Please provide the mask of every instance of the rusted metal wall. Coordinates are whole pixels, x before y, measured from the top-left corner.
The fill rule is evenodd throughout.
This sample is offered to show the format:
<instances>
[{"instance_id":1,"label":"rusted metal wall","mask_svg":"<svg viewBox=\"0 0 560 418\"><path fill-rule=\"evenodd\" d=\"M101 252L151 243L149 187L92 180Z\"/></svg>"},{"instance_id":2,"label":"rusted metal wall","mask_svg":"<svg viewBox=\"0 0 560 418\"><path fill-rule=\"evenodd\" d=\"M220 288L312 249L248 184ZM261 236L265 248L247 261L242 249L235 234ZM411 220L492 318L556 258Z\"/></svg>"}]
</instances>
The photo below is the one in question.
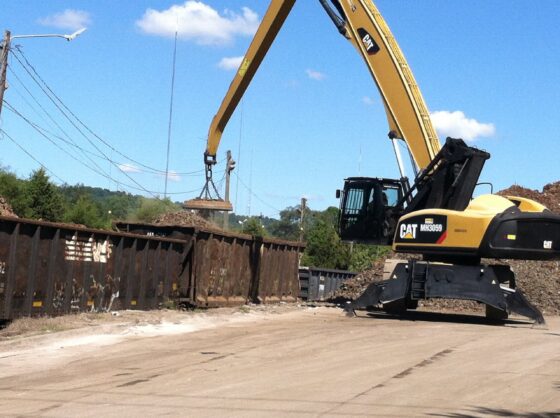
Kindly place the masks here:
<instances>
[{"instance_id":1,"label":"rusted metal wall","mask_svg":"<svg viewBox=\"0 0 560 418\"><path fill-rule=\"evenodd\" d=\"M347 280L356 276L356 272L341 270L317 268L313 267L299 267L299 273L300 291L299 296L302 300L309 301L323 301L332 298L340 286Z\"/></svg>"},{"instance_id":2,"label":"rusted metal wall","mask_svg":"<svg viewBox=\"0 0 560 418\"><path fill-rule=\"evenodd\" d=\"M265 240L256 243L260 247L259 284L258 299L263 302L273 302L284 301L291 302L296 301L299 293L299 279L295 280L292 278L298 277L299 253L289 244L281 241Z\"/></svg>"},{"instance_id":3,"label":"rusted metal wall","mask_svg":"<svg viewBox=\"0 0 560 418\"><path fill-rule=\"evenodd\" d=\"M149 309L157 307L169 298L179 297L181 285L186 293L189 288L188 264L185 263L188 247L185 241L81 228L69 225L0 217L0 318L8 319L20 316L65 313L92 310L129 309Z\"/></svg>"},{"instance_id":4,"label":"rusted metal wall","mask_svg":"<svg viewBox=\"0 0 560 418\"><path fill-rule=\"evenodd\" d=\"M298 259L303 246L298 243L251 237L247 235L184 227L125 224L117 225L126 232L102 231L65 224L60 224L5 217L0 217L0 319L9 319L22 316L122 309L154 309L169 301L203 307L227 306L255 302L296 301L298 294Z\"/></svg>"},{"instance_id":5,"label":"rusted metal wall","mask_svg":"<svg viewBox=\"0 0 560 418\"><path fill-rule=\"evenodd\" d=\"M171 237L193 242L193 250L190 254L193 269L192 274L193 292L190 296L196 306L218 306L237 305L249 302L267 303L282 301L290 302L297 300L299 289L298 268L299 256L304 248L302 243L249 236L244 234L235 234L223 231L215 231L191 227L164 225L153 225L129 223L117 223L116 228L125 231L154 236Z\"/></svg>"}]
</instances>

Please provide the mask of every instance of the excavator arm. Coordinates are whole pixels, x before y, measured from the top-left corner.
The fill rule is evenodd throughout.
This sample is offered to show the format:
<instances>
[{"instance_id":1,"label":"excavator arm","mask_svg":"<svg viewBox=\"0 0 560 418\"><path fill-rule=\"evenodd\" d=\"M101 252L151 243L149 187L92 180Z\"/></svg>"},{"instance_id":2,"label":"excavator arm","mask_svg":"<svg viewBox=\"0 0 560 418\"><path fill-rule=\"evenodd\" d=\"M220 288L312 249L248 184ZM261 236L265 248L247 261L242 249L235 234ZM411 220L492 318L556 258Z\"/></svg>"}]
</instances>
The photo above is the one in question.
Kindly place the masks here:
<instances>
[{"instance_id":1,"label":"excavator arm","mask_svg":"<svg viewBox=\"0 0 560 418\"><path fill-rule=\"evenodd\" d=\"M208 135L207 146L204 156L206 166L216 163L216 154L223 132L233 113L251 82L261 63L294 5L296 0L272 0L266 13L259 27L225 96L218 111L214 117L211 124Z\"/></svg>"},{"instance_id":2,"label":"excavator arm","mask_svg":"<svg viewBox=\"0 0 560 418\"><path fill-rule=\"evenodd\" d=\"M388 26L376 7L370 0L332 0L346 28L345 35L358 51L363 58L378 88L384 104L390 129L389 134L390 138L397 138L405 141L419 169L425 169L440 149L440 143L432 124L426 105L412 73L399 47ZM327 9L328 5L326 0L320 0L323 6Z\"/></svg>"},{"instance_id":3,"label":"excavator arm","mask_svg":"<svg viewBox=\"0 0 560 418\"><path fill-rule=\"evenodd\" d=\"M440 149L440 143L431 122L427 108L413 76L399 47L380 13L370 0L331 0L332 7L327 0L318 0L342 35L349 40L364 59L381 95L386 111L390 130L389 135L392 139L401 139L405 141L418 168L423 169L428 166ZM209 130L207 146L204 156L206 166L211 167L216 161L216 154L224 129L295 3L295 0L272 0L217 113L213 119Z\"/></svg>"}]
</instances>

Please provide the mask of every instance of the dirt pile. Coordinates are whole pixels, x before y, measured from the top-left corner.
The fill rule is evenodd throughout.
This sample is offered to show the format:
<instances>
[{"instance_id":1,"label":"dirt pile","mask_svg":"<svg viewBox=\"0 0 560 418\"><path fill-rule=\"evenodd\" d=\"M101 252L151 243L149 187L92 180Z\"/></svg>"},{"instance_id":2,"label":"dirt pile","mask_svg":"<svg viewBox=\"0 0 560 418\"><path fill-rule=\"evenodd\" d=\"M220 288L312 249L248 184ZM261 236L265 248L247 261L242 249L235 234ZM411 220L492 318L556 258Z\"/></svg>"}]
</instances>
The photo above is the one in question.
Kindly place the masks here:
<instances>
[{"instance_id":1,"label":"dirt pile","mask_svg":"<svg viewBox=\"0 0 560 418\"><path fill-rule=\"evenodd\" d=\"M534 200L546 206L547 208L556 213L560 213L560 181L545 185L542 191L529 189L518 185L514 185L497 193L498 194L504 196L508 195L522 197Z\"/></svg>"},{"instance_id":2,"label":"dirt pile","mask_svg":"<svg viewBox=\"0 0 560 418\"><path fill-rule=\"evenodd\" d=\"M385 259L381 258L374 262L372 268L358 273L355 277L345 280L335 293L332 299L334 300L338 298L349 299L354 299L359 296L360 296L370 283L377 282L383 280L383 275ZM393 253L386 258L395 258L399 256Z\"/></svg>"},{"instance_id":3,"label":"dirt pile","mask_svg":"<svg viewBox=\"0 0 560 418\"><path fill-rule=\"evenodd\" d=\"M0 196L0 216L1 216L19 217L13 212L13 210L11 206L6 200L6 199Z\"/></svg>"},{"instance_id":4,"label":"dirt pile","mask_svg":"<svg viewBox=\"0 0 560 418\"><path fill-rule=\"evenodd\" d=\"M215 224L205 219L199 215L193 212L183 211L178 211L164 214L159 216L153 223L161 225L178 226L194 227L208 229L214 229L212 230L221 229Z\"/></svg>"},{"instance_id":5,"label":"dirt pile","mask_svg":"<svg viewBox=\"0 0 560 418\"><path fill-rule=\"evenodd\" d=\"M517 285L525 294L531 303L538 307L545 315L560 315L560 261L537 261L515 260L503 260L505 264L509 264L516 277Z\"/></svg>"}]
</instances>

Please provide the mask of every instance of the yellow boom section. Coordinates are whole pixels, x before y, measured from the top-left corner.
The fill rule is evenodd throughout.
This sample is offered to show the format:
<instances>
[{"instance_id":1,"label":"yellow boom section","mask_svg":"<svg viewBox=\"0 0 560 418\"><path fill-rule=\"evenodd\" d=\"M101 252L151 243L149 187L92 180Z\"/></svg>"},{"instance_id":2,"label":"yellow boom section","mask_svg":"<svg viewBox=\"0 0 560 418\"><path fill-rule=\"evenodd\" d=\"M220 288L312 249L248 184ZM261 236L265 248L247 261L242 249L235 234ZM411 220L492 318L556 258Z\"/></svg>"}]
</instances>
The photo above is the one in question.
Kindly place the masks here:
<instances>
[{"instance_id":1,"label":"yellow boom section","mask_svg":"<svg viewBox=\"0 0 560 418\"><path fill-rule=\"evenodd\" d=\"M390 137L405 140L418 167L422 169L427 166L441 148L440 143L430 119L429 113L413 75L399 47L386 23L376 7L370 0L331 0L341 14L344 36L350 41L363 57L383 99L390 128ZM272 0L219 109L212 121L209 131L205 160L207 164L213 164L222 134L230 118L293 6L296 0ZM320 0L325 7L326 1Z\"/></svg>"},{"instance_id":2,"label":"yellow boom section","mask_svg":"<svg viewBox=\"0 0 560 418\"><path fill-rule=\"evenodd\" d=\"M363 57L376 83L384 102L392 137L403 139L407 144L417 165L421 169L425 168L441 148L439 140L432 124L428 110L412 73L400 48L385 21L374 4L369 0L340 0L340 4L345 14L344 19L347 29L347 36Z\"/></svg>"},{"instance_id":3,"label":"yellow boom section","mask_svg":"<svg viewBox=\"0 0 560 418\"><path fill-rule=\"evenodd\" d=\"M217 113L214 117L209 130L206 153L206 157L210 156L215 157L222 134L230 118L246 90L258 68L292 8L296 0L272 0L270 5L249 47L239 68Z\"/></svg>"}]
</instances>

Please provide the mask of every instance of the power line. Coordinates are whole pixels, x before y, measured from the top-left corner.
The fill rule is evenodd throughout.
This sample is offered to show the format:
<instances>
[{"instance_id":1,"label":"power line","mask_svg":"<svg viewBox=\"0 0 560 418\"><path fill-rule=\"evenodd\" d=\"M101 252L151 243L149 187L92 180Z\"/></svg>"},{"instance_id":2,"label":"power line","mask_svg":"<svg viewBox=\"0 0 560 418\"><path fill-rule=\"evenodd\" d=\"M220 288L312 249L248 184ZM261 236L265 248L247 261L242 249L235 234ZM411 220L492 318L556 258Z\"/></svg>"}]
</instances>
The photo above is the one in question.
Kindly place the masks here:
<instances>
[{"instance_id":1,"label":"power line","mask_svg":"<svg viewBox=\"0 0 560 418\"><path fill-rule=\"evenodd\" d=\"M17 48L17 54L20 54L25 63L16 55L14 55L16 59L22 67L48 98L69 122L101 155L100 156L85 149L76 144L39 102L19 78L18 79L28 93L43 111L63 133L69 139L66 141L57 135L56 137L67 144L72 146L81 151L88 160L99 169L94 169L83 161L79 160L62 148L46 135L47 130L35 124L26 118L28 123L43 136L78 162L101 176L117 182L129 188L139 190L157 197L153 193L160 194L160 192L152 191L147 189L135 180L118 164L110 158L90 140L87 136L72 120L68 115L66 111L81 125L90 133L113 151L127 159L159 175L164 174L162 170L155 169L139 162L125 155L113 147L101 138L79 119L62 101L46 83L38 73L19 48ZM97 158L102 158L109 162L113 165L135 184L139 187L137 187L117 181L85 154L93 154ZM175 192L170 194L176 195L193 193L201 189L195 189L184 192ZM194 175L192 174L203 172L204 170L184 173L177 172L176 175ZM12 107L12 111L17 111ZM34 111L36 110L31 106Z\"/></svg>"},{"instance_id":2,"label":"power line","mask_svg":"<svg viewBox=\"0 0 560 418\"><path fill-rule=\"evenodd\" d=\"M147 165L138 161L128 156L112 146L109 142L105 140L90 128L70 109L66 105L47 84L41 77L33 66L29 61L19 46L16 46L17 53L21 55L26 64L25 64L15 55L14 55L23 68L45 93L57 108L62 112L58 105L50 98L49 94L45 91L37 80L37 77L45 87L60 104L83 128L112 151L116 153L127 160L132 162L150 171L165 175L165 170L158 169ZM36 78L30 73L29 67L36 77ZM204 168L195 172L204 172ZM189 174L187 173L177 173L180 174Z\"/></svg>"},{"instance_id":3,"label":"power line","mask_svg":"<svg viewBox=\"0 0 560 418\"><path fill-rule=\"evenodd\" d=\"M165 177L165 181L164 196L168 195L167 194L168 175L169 169L169 161L170 149L171 137L172 123L173 109L174 89L175 83L176 63L177 41L178 35L178 31L176 28L175 35L174 45L173 60L172 70L171 93L170 97L169 120L168 126L167 149L166 164Z\"/></svg>"},{"instance_id":4,"label":"power line","mask_svg":"<svg viewBox=\"0 0 560 418\"><path fill-rule=\"evenodd\" d=\"M97 170L89 165L85 162L80 160L74 155L70 153L50 138L42 131L40 127L36 126L30 121L28 120L16 110L9 103L4 100L4 102L9 110L17 114L44 138L71 158L80 164L84 166L93 172L109 180L120 184L130 189L141 191L145 191L145 190L126 183L124 183L101 171ZM190 194L200 192L200 188L188 191L168 193L168 194L177 195ZM153 195L160 195L161 191L156 191L148 190ZM65 139L58 138L63 141ZM10 137L13 142L13 138ZM60 179L57 175L56 177Z\"/></svg>"},{"instance_id":5,"label":"power line","mask_svg":"<svg viewBox=\"0 0 560 418\"><path fill-rule=\"evenodd\" d=\"M60 139L67 143L70 143L78 149L79 149L84 156L101 171L104 171L98 164L86 155L87 151L77 145L76 143L70 136L58 123L25 85L19 77L10 69L12 75L14 75L16 79L22 85L25 90L48 118L60 131L67 139L69 141L66 141L61 138ZM11 110L23 118L29 123L29 121L25 118L10 105ZM32 105L30 106L33 110L37 112ZM4 103L8 104L5 100Z\"/></svg>"},{"instance_id":6,"label":"power line","mask_svg":"<svg viewBox=\"0 0 560 418\"><path fill-rule=\"evenodd\" d=\"M25 85L25 84L16 73L9 67L10 72L33 100L47 116L50 120L68 139L74 146L79 148L71 138L42 105L29 89ZM134 160L113 148L111 150L122 156L127 160L135 163L144 168L138 168L138 171L145 173L152 173L160 175L166 172L165 171L157 169L138 163ZM183 176L191 176L198 175L202 176L204 172L204 169L187 172L174 172L177 174ZM44 120L44 119L29 101L16 89L16 91L21 98L25 101L28 106ZM111 158L106 159L104 156L93 153L89 151L85 151L98 158L104 159L111 163L117 163ZM223 160L218 162L218 164L223 163Z\"/></svg>"},{"instance_id":7,"label":"power line","mask_svg":"<svg viewBox=\"0 0 560 418\"><path fill-rule=\"evenodd\" d=\"M27 155L44 169L48 172L54 177L58 179L62 184L66 183L62 178L57 175L45 165L42 163L28 151L10 136L5 130L1 129L0 128L0 133L1 133L12 142L19 148Z\"/></svg>"},{"instance_id":8,"label":"power line","mask_svg":"<svg viewBox=\"0 0 560 418\"><path fill-rule=\"evenodd\" d=\"M61 141L70 146L79 150L83 153L87 153L94 157L101 159L106 159L102 155L98 154L89 150L85 149L77 144L73 141L65 139L46 129L31 120L16 109L8 102L4 100L8 110L9 110L23 120L34 129L43 135L49 135ZM181 176L186 175L200 177L203 175L197 175L193 173L173 173ZM108 161L113 164L123 165L122 163L109 159ZM147 173L144 170L138 169L139 172ZM159 172L155 174L161 175ZM83 161L78 161L81 163Z\"/></svg>"},{"instance_id":9,"label":"power line","mask_svg":"<svg viewBox=\"0 0 560 418\"><path fill-rule=\"evenodd\" d=\"M251 188L246 185L241 179L235 171L234 170L234 175L236 176L238 181L245 187L248 192L260 202L266 206L272 209L277 213L280 213L281 211L263 200L251 190Z\"/></svg>"},{"instance_id":10,"label":"power line","mask_svg":"<svg viewBox=\"0 0 560 418\"><path fill-rule=\"evenodd\" d=\"M83 126L93 134L95 135L89 128L82 123L50 88L38 74L31 64L27 60L17 46L16 48L28 65L42 82L45 87L44 89L37 79L22 62L16 54L14 55L30 76L37 84L49 99L82 136L99 152L108 160L110 160L97 145L94 144L83 132L70 118L45 89L47 89L66 110ZM155 198L157 197L128 174L127 172L117 165L113 163L119 171L146 193L150 194ZM93 164L97 165L96 163L92 161ZM101 167L97 167L102 171Z\"/></svg>"}]
</instances>

